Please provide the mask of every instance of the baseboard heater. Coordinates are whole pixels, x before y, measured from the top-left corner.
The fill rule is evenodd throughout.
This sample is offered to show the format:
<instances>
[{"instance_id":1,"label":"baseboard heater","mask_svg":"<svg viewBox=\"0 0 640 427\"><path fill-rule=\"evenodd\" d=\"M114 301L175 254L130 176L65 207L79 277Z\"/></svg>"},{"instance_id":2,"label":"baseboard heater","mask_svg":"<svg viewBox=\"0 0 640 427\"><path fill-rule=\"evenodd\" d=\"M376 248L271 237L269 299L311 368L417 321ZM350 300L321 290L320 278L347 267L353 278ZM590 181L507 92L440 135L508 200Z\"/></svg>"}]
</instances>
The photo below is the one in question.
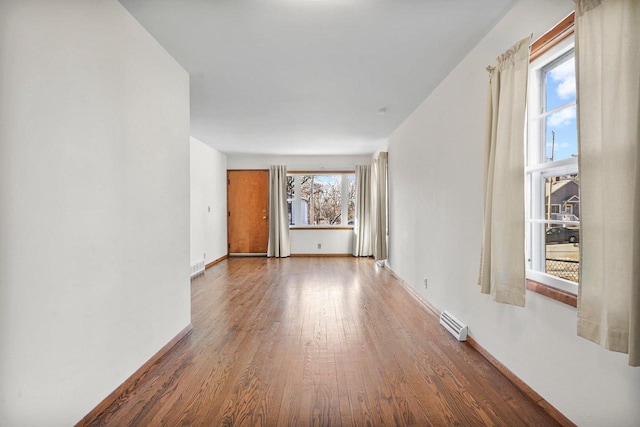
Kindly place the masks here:
<instances>
[{"instance_id":1,"label":"baseboard heater","mask_svg":"<svg viewBox=\"0 0 640 427\"><path fill-rule=\"evenodd\" d=\"M458 341L466 341L468 327L461 322L448 312L447 311L443 311L440 316L440 324L444 326Z\"/></svg>"},{"instance_id":2,"label":"baseboard heater","mask_svg":"<svg viewBox=\"0 0 640 427\"><path fill-rule=\"evenodd\" d=\"M191 273L190 277L193 278L199 275L204 273L205 269L205 260L203 259L191 265Z\"/></svg>"}]
</instances>

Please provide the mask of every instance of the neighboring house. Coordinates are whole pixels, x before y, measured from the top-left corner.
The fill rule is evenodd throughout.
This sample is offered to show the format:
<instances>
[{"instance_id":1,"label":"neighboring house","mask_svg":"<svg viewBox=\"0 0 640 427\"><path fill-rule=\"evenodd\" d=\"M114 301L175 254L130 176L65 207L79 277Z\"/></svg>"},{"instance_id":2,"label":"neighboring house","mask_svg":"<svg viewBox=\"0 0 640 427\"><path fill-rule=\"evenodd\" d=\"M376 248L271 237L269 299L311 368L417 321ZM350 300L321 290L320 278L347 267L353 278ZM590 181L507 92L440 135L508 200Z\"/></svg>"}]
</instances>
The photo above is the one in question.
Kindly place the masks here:
<instances>
[{"instance_id":1,"label":"neighboring house","mask_svg":"<svg viewBox=\"0 0 640 427\"><path fill-rule=\"evenodd\" d=\"M551 213L550 220L577 221L580 217L580 208L579 185L574 180L566 179L556 181L551 183ZM545 190L548 201L549 193L548 185Z\"/></svg>"},{"instance_id":2,"label":"neighboring house","mask_svg":"<svg viewBox=\"0 0 640 427\"><path fill-rule=\"evenodd\" d=\"M297 216L296 207L297 206L294 202L292 197L287 200L288 210L288 215L289 225L296 225L300 226L309 225L308 217L309 205L308 200L302 199L300 205L301 211L301 223L295 224L294 220Z\"/></svg>"}]
</instances>

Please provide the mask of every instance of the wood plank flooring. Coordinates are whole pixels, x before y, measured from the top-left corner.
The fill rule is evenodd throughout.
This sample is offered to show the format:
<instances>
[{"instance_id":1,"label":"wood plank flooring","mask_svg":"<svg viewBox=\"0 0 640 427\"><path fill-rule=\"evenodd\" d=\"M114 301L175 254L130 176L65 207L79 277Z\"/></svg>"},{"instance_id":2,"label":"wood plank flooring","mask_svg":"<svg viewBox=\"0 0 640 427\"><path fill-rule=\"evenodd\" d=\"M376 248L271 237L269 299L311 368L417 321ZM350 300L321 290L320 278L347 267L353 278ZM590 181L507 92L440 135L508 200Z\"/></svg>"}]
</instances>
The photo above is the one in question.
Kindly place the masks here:
<instances>
[{"instance_id":1,"label":"wood plank flooring","mask_svg":"<svg viewBox=\"0 0 640 427\"><path fill-rule=\"evenodd\" d=\"M91 425L134 426L441 426L449 425L472 426L552 426L558 424L467 344L457 342L392 275L369 259L343 258L231 258L214 266L192 282L192 321L194 328L126 398L114 403Z\"/></svg>"}]
</instances>

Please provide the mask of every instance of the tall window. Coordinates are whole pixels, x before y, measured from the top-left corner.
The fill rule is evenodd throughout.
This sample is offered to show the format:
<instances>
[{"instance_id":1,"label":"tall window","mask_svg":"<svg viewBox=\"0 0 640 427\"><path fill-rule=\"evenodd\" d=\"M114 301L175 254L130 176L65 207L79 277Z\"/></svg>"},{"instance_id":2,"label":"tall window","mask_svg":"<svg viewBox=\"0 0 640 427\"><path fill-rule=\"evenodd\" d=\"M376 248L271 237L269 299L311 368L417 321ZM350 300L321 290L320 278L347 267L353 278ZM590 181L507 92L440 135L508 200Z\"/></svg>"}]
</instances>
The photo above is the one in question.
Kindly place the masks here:
<instances>
[{"instance_id":1,"label":"tall window","mask_svg":"<svg viewBox=\"0 0 640 427\"><path fill-rule=\"evenodd\" d=\"M294 226L353 226L355 215L355 173L347 173L316 174L311 173L289 173L287 185L289 212L289 225Z\"/></svg>"},{"instance_id":2,"label":"tall window","mask_svg":"<svg viewBox=\"0 0 640 427\"><path fill-rule=\"evenodd\" d=\"M580 220L580 178L578 166L578 144L576 120L576 88L573 38L569 37L531 62L528 109L528 138L526 175L527 255L527 278L576 294L579 280L580 240L579 234Z\"/></svg>"}]
</instances>

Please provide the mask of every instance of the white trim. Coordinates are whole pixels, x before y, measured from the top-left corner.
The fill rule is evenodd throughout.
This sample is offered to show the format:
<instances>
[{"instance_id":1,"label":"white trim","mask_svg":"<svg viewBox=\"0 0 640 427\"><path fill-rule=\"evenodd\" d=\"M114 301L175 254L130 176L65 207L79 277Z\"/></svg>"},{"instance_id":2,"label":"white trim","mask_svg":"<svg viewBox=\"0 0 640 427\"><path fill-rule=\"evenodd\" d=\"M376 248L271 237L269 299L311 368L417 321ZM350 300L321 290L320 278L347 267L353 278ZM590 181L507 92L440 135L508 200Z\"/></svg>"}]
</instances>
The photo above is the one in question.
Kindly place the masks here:
<instances>
[{"instance_id":1,"label":"white trim","mask_svg":"<svg viewBox=\"0 0 640 427\"><path fill-rule=\"evenodd\" d=\"M543 284L551 287L571 293L577 296L578 292L578 285L577 283L538 271L527 269L526 274L526 278Z\"/></svg>"},{"instance_id":2,"label":"white trim","mask_svg":"<svg viewBox=\"0 0 640 427\"><path fill-rule=\"evenodd\" d=\"M554 169L554 172L550 174L549 173L545 173L541 176L545 177L570 174L577 172L578 164L578 159L574 157L572 157L550 162L533 164L525 168L527 173L532 173L545 171L549 169ZM532 135L530 131L529 138L534 138L535 135ZM557 170L560 173L556 173ZM530 150L532 149L530 146Z\"/></svg>"},{"instance_id":3,"label":"white trim","mask_svg":"<svg viewBox=\"0 0 640 427\"><path fill-rule=\"evenodd\" d=\"M558 58L564 55L574 47L574 37L575 36L571 35L561 42L537 58L530 65L530 71L537 71L542 69L549 63Z\"/></svg>"},{"instance_id":4,"label":"white trim","mask_svg":"<svg viewBox=\"0 0 640 427\"><path fill-rule=\"evenodd\" d=\"M576 100L574 100L567 103L561 105L551 110L541 113L538 114L538 118L541 119L546 119L547 117L552 115L565 109L572 107L576 107L577 103L576 104Z\"/></svg>"}]
</instances>

